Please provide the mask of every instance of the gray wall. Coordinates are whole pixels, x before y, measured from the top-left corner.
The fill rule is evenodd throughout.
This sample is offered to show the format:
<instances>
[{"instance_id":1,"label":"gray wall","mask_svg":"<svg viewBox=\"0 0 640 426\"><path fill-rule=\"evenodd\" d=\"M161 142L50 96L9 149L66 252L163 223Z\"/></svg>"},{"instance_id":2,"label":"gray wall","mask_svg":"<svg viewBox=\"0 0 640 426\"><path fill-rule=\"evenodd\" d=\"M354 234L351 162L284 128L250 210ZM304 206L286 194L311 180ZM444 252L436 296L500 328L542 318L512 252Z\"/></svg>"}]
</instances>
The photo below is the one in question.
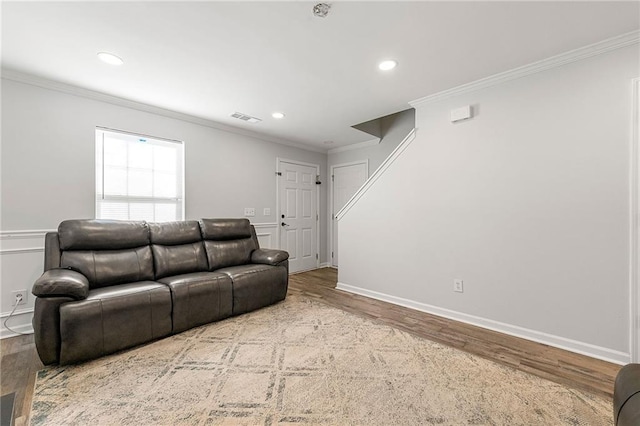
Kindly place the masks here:
<instances>
[{"instance_id":1,"label":"gray wall","mask_svg":"<svg viewBox=\"0 0 640 426\"><path fill-rule=\"evenodd\" d=\"M381 131L382 137L379 144L355 149L339 150L336 152L329 151L328 156L327 175L330 176L332 167L337 165L350 163L358 161L368 161L368 176L371 176L393 151L415 127L415 109L411 108L406 110L380 118L375 123L375 127ZM327 199L327 207L328 251L326 255L328 259L331 259L331 252L333 251L332 212L331 213L332 204L330 199ZM333 193L330 189L327 196L331 197ZM331 185L331 179L327 180Z\"/></svg>"},{"instance_id":2,"label":"gray wall","mask_svg":"<svg viewBox=\"0 0 640 426\"><path fill-rule=\"evenodd\" d=\"M371 175L415 126L415 110L412 108L387 116L380 119L380 125L383 132L383 136L379 144L357 149L353 149L337 152L329 151L328 160L328 171L332 166L362 160L368 160L369 168L369 175Z\"/></svg>"},{"instance_id":3,"label":"gray wall","mask_svg":"<svg viewBox=\"0 0 640 426\"><path fill-rule=\"evenodd\" d=\"M89 218L94 216L95 179L94 134L96 125L177 140L185 141L185 183L186 217L190 219L205 217L242 217L244 207L256 207L254 222L275 222L276 198L276 157L284 158L319 164L322 172L326 170L326 155L257 139L133 109L2 79L2 230L55 228L61 220L72 218ZM326 187L322 185L320 211L325 211ZM262 217L263 207L271 207L271 217Z\"/></svg>"},{"instance_id":4,"label":"gray wall","mask_svg":"<svg viewBox=\"0 0 640 426\"><path fill-rule=\"evenodd\" d=\"M6 237L7 231L54 229L64 219L94 217L95 201L95 126L101 126L183 141L185 145L185 195L187 220L208 217L242 217L245 207L256 207L255 223L276 223L276 157L320 165L322 183L326 181L327 155L287 146L122 106L9 80L2 79L1 229ZM27 252L18 250L2 256L1 313L11 311L10 291L31 287L34 278L42 271L42 253ZM326 262L327 244L326 238L327 184L320 185L320 262ZM25 262L31 270L23 278L17 278L10 265ZM3 248L10 248L16 241L3 238ZM271 208L271 216L262 215L264 207ZM35 241L29 245L42 244Z\"/></svg>"},{"instance_id":5,"label":"gray wall","mask_svg":"<svg viewBox=\"0 0 640 426\"><path fill-rule=\"evenodd\" d=\"M635 45L491 87L416 106L417 137L340 221L340 287L376 297L619 362L629 362L630 176L632 80L640 75L638 48ZM471 120L454 124L448 120L451 109L473 104L476 114ZM464 293L453 293L453 279L464 279Z\"/></svg>"}]
</instances>

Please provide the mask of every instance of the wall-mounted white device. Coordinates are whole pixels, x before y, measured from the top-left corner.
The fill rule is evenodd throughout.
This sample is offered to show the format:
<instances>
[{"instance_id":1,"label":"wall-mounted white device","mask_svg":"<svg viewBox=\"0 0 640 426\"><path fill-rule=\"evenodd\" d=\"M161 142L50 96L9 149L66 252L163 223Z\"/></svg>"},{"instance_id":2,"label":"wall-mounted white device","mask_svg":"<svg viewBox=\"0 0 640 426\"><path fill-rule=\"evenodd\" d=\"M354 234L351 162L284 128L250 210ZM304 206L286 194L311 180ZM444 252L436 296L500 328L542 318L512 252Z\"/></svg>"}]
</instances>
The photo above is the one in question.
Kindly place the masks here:
<instances>
[{"instance_id":1,"label":"wall-mounted white device","mask_svg":"<svg viewBox=\"0 0 640 426\"><path fill-rule=\"evenodd\" d=\"M468 119L472 117L472 107L469 105L462 107L452 110L450 114L450 121L453 123Z\"/></svg>"}]
</instances>

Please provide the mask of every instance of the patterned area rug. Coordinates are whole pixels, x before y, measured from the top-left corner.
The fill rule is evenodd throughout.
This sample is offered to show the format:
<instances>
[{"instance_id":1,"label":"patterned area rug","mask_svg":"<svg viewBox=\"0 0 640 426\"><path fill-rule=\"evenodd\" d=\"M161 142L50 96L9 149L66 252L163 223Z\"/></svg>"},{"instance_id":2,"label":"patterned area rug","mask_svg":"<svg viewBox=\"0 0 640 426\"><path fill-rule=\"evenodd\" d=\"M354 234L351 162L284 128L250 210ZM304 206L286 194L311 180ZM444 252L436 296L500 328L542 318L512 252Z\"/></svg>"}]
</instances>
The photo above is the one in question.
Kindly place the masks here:
<instances>
[{"instance_id":1,"label":"patterned area rug","mask_svg":"<svg viewBox=\"0 0 640 426\"><path fill-rule=\"evenodd\" d=\"M75 366L46 368L38 373L32 411L32 425L266 425L307 424L352 425L607 425L612 424L611 403L606 399L560 385L406 333L312 301L294 296L275 306L198 328L134 349Z\"/></svg>"}]
</instances>

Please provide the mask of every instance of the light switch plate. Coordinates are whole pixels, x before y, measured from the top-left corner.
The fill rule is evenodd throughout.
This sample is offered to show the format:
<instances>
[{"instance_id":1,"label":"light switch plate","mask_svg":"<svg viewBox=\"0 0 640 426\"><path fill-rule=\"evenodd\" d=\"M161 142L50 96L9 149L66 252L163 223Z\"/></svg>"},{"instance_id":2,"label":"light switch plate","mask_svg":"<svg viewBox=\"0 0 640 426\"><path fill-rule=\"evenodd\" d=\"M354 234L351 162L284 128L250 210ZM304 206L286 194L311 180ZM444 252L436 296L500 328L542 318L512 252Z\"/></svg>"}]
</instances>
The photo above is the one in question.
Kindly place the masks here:
<instances>
[{"instance_id":1,"label":"light switch plate","mask_svg":"<svg viewBox=\"0 0 640 426\"><path fill-rule=\"evenodd\" d=\"M244 216L247 217L254 217L255 215L255 208L244 208Z\"/></svg>"}]
</instances>

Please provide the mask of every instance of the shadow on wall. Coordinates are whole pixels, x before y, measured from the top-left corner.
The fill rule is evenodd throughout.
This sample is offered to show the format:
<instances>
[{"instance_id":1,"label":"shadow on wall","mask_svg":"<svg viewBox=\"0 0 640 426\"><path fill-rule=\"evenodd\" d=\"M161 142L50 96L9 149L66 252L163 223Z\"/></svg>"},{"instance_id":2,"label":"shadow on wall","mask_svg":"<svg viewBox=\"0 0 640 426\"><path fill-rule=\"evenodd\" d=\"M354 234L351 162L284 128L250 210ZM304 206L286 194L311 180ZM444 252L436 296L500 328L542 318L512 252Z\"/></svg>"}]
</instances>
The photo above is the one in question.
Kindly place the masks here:
<instances>
[{"instance_id":1,"label":"shadow on wall","mask_svg":"<svg viewBox=\"0 0 640 426\"><path fill-rule=\"evenodd\" d=\"M388 134L389 134L390 130L398 126L406 127L407 121L411 121L411 130L415 127L415 108L411 108L406 110L378 118L352 126L353 128L381 139L385 139Z\"/></svg>"}]
</instances>

